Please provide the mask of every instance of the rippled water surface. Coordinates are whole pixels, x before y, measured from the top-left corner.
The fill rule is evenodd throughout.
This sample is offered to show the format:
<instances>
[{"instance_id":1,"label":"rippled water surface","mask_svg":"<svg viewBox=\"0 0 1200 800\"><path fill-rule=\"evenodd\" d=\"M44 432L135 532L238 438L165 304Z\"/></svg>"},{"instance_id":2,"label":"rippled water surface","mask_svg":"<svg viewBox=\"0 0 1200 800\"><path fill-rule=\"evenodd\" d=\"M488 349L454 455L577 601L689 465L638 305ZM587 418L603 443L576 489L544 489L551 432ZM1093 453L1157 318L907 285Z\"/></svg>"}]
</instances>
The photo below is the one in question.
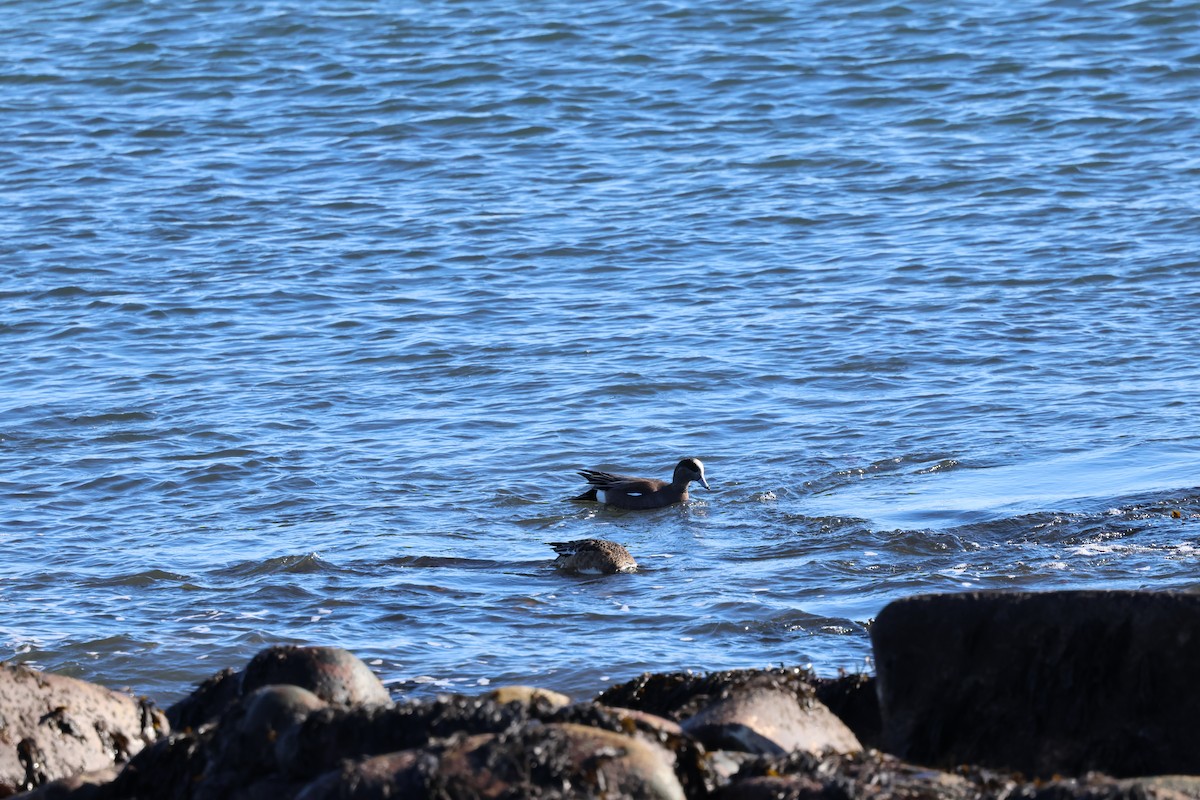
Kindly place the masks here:
<instances>
[{"instance_id":1,"label":"rippled water surface","mask_svg":"<svg viewBox=\"0 0 1200 800\"><path fill-rule=\"evenodd\" d=\"M398 693L524 681L584 695L645 670L812 663L822 672L865 665L869 620L890 600L919 591L1078 587L1200 588L1200 425L1193 407L1200 382L1200 3L1085 1L991 3L877 2L251 2L54 1L4 4L0 22L0 388L0 656L173 700L219 667L240 665L269 642L339 644L366 658ZM634 514L570 502L583 466L665 477L682 455L704 458L713 488L681 507ZM585 578L556 574L546 542L591 536L621 541L641 562L639 574Z\"/></svg>"}]
</instances>

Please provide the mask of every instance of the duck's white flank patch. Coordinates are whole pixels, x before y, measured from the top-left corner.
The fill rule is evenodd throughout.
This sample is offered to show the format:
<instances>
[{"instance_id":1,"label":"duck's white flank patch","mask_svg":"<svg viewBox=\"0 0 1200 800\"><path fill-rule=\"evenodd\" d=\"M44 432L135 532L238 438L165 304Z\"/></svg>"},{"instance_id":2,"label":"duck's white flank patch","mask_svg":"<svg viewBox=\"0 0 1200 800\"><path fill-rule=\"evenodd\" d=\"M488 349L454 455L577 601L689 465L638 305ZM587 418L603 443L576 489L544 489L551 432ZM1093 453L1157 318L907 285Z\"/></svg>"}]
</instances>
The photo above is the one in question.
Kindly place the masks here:
<instances>
[{"instance_id":1,"label":"duck's white flank patch","mask_svg":"<svg viewBox=\"0 0 1200 800\"><path fill-rule=\"evenodd\" d=\"M596 495L598 502L603 503L607 503L607 495L606 491L601 489L597 489Z\"/></svg>"}]
</instances>

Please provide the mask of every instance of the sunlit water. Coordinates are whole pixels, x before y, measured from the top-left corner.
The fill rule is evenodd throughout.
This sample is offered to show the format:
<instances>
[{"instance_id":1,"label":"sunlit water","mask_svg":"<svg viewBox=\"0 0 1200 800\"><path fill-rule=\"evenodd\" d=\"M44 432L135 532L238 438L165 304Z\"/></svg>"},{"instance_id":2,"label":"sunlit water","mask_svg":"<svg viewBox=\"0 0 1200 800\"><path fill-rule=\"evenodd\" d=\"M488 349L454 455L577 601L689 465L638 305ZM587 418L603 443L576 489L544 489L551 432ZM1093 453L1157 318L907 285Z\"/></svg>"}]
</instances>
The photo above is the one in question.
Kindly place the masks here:
<instances>
[{"instance_id":1,"label":"sunlit water","mask_svg":"<svg viewBox=\"0 0 1200 800\"><path fill-rule=\"evenodd\" d=\"M524 681L583 695L646 670L812 663L823 673L866 665L869 621L888 601L916 592L990 588L1135 587L1195 590L1200 532L1200 427L1192 405L1200 389L1200 2L837 3L171 3L83 0L9 4L0 19L5 55L0 64L0 544L1 655L172 701L209 674L279 642L341 645L364 657L399 694ZM583 466L664 477L684 454L704 458L713 488L681 507L633 514L570 502ZM547 541L591 537L619 540L642 564L639 574L579 579L554 573Z\"/></svg>"}]
</instances>

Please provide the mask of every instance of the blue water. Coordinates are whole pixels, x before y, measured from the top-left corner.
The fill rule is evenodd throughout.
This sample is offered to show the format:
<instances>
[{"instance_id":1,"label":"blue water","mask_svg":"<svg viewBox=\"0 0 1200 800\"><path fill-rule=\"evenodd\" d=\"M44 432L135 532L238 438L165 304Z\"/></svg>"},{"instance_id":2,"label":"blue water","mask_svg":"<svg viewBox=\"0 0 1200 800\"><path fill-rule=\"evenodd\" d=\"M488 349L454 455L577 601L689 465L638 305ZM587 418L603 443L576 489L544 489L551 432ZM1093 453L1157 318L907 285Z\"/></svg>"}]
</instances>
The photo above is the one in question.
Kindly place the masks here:
<instances>
[{"instance_id":1,"label":"blue water","mask_svg":"<svg viewBox=\"0 0 1200 800\"><path fill-rule=\"evenodd\" d=\"M645 670L811 663L821 672L869 667L868 621L890 600L916 592L987 588L1134 587L1200 590L1200 425L1192 408L1200 388L1200 2L828 3L570 2L50 2L3 4L0 22L0 456L0 656L172 700L212 673L277 642L341 645L364 657L399 695L525 681L583 696ZM713 488L681 507L630 514L571 503L582 467L665 477L683 455L704 458ZM553 572L548 541L590 537L617 539L641 562L639 574L578 579Z\"/></svg>"}]
</instances>

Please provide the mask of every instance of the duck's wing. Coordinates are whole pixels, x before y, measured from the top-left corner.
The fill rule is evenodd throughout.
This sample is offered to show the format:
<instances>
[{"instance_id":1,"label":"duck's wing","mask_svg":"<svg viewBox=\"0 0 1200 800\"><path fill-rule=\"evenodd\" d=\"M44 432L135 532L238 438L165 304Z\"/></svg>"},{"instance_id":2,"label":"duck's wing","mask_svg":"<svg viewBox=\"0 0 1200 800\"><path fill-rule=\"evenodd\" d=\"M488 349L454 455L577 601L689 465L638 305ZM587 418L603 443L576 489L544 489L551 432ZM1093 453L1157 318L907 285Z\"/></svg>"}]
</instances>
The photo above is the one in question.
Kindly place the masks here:
<instances>
[{"instance_id":1,"label":"duck's wing","mask_svg":"<svg viewBox=\"0 0 1200 800\"><path fill-rule=\"evenodd\" d=\"M633 483L644 480L633 476L616 474L597 470L579 470L578 473L590 486L603 489L610 489L620 484L629 483Z\"/></svg>"},{"instance_id":2,"label":"duck's wing","mask_svg":"<svg viewBox=\"0 0 1200 800\"><path fill-rule=\"evenodd\" d=\"M546 542L559 556L569 556L585 550L600 550L599 541L594 539L579 540L566 542Z\"/></svg>"},{"instance_id":3,"label":"duck's wing","mask_svg":"<svg viewBox=\"0 0 1200 800\"><path fill-rule=\"evenodd\" d=\"M582 476L592 488L613 491L636 496L636 495L657 492L670 483L666 481L611 473L593 470L581 470L577 473Z\"/></svg>"}]
</instances>

